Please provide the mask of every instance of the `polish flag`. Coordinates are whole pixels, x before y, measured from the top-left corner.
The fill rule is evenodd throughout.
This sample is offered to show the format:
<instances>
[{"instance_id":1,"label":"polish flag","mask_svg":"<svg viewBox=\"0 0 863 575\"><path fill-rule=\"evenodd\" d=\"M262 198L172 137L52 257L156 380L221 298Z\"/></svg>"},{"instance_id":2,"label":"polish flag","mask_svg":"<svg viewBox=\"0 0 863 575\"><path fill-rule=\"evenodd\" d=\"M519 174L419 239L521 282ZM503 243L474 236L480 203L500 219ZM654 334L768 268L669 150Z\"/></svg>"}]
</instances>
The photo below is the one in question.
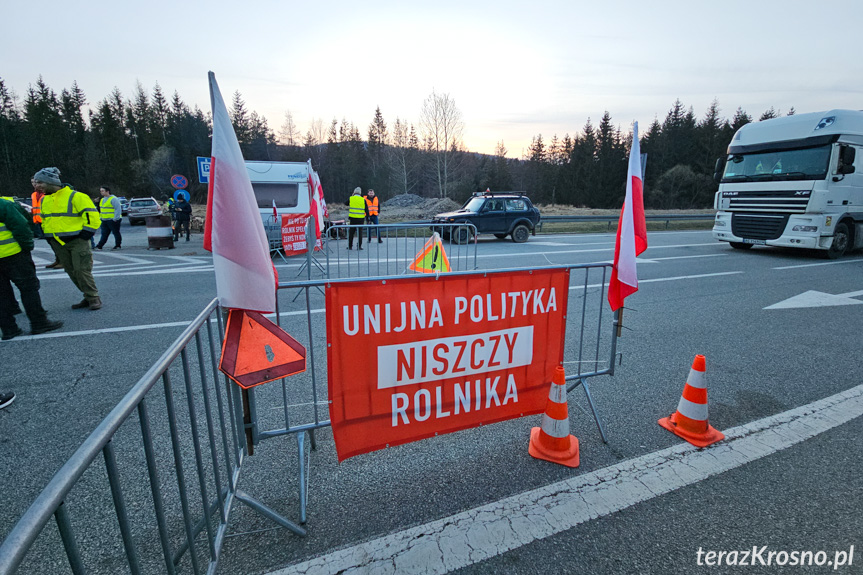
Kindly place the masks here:
<instances>
[{"instance_id":1,"label":"polish flag","mask_svg":"<svg viewBox=\"0 0 863 575\"><path fill-rule=\"evenodd\" d=\"M322 188L318 174L312 168L311 161L309 158L308 163L308 179L310 198L310 213L315 223L315 228L316 238L320 241L324 227L324 218L328 216L328 212L324 198Z\"/></svg>"},{"instance_id":2,"label":"polish flag","mask_svg":"<svg viewBox=\"0 0 863 575\"><path fill-rule=\"evenodd\" d=\"M204 248L212 252L216 279L217 295L223 307L249 310L267 313L275 311L275 296L276 282L274 266L269 254L269 244L240 148L214 74L209 72L209 82L213 120L212 153L205 227Z\"/></svg>"},{"instance_id":3,"label":"polish flag","mask_svg":"<svg viewBox=\"0 0 863 575\"><path fill-rule=\"evenodd\" d=\"M274 222L276 222L277 224L278 218L278 213L276 204L274 199L273 198L272 202Z\"/></svg>"},{"instance_id":4,"label":"polish flag","mask_svg":"<svg viewBox=\"0 0 863 575\"><path fill-rule=\"evenodd\" d=\"M624 299L638 290L638 284L636 264L636 256L642 253L647 247L646 223L643 202L643 187L640 148L638 137L638 123L634 123L632 142L629 160L625 200L622 209L617 230L614 263L608 290L608 299L611 309L615 311L624 305Z\"/></svg>"}]
</instances>

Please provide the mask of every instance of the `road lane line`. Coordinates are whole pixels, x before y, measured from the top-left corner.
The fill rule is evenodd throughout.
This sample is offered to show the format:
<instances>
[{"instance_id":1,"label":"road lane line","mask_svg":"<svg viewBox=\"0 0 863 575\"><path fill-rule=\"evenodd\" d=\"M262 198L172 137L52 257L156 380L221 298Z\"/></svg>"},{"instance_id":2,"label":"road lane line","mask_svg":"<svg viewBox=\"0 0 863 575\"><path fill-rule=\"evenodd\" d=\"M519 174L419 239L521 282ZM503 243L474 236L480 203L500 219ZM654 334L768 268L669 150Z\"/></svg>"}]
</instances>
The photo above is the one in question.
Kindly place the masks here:
<instances>
[{"instance_id":1,"label":"road lane line","mask_svg":"<svg viewBox=\"0 0 863 575\"><path fill-rule=\"evenodd\" d=\"M822 262L806 264L800 264L798 265L775 267L771 269L779 270L792 269L830 265L835 265L853 263L858 263L863 262L863 258L858 258L856 259L845 259L836 261Z\"/></svg>"},{"instance_id":2,"label":"road lane line","mask_svg":"<svg viewBox=\"0 0 863 575\"><path fill-rule=\"evenodd\" d=\"M90 336L100 334L127 332L140 330L157 329L175 327L184 327L189 325L192 320L184 321L128 326L122 326L90 330L84 330L69 332L53 332L37 335L19 336L11 340L3 341L2 343L8 343L31 340L79 336ZM306 310L298 310L300 311L280 312L280 317L292 316L305 314ZM324 308L310 310L310 313L314 314L326 312ZM267 317L272 319L276 314L263 314Z\"/></svg>"},{"instance_id":3,"label":"road lane line","mask_svg":"<svg viewBox=\"0 0 863 575\"><path fill-rule=\"evenodd\" d=\"M674 491L779 452L863 415L863 384L813 403L724 431L727 439L704 449L683 443L460 513L320 556L274 572L269 575L319 575L351 572L366 573L447 573L565 531L579 525ZM526 454L522 464L547 465L529 460Z\"/></svg>"},{"instance_id":4,"label":"road lane line","mask_svg":"<svg viewBox=\"0 0 863 575\"><path fill-rule=\"evenodd\" d=\"M730 271L726 272L721 272L706 274L679 276L664 278L658 278L638 280L639 284L648 283L670 281L674 281L690 279L697 279L711 277L723 276L740 274L745 273L742 271ZM607 282L604 284L590 284L586 286L582 285L576 285L570 286L570 290L589 288L607 287L609 285Z\"/></svg>"}]
</instances>

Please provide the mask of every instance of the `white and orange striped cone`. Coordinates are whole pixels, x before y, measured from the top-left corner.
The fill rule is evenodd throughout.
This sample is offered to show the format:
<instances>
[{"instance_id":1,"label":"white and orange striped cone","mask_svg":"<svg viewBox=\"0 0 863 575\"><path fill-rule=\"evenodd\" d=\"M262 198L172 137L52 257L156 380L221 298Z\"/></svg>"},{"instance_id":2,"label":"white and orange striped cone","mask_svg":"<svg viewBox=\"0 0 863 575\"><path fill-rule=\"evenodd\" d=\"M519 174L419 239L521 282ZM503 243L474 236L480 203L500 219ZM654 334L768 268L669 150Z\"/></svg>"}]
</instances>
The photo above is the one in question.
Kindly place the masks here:
<instances>
[{"instance_id":1,"label":"white and orange striped cone","mask_svg":"<svg viewBox=\"0 0 863 575\"><path fill-rule=\"evenodd\" d=\"M704 355L696 355L688 378L683 390L676 412L670 416L657 420L660 425L690 443L698 447L705 447L724 439L725 435L708 424L708 399L706 381L706 363Z\"/></svg>"},{"instance_id":2,"label":"white and orange striped cone","mask_svg":"<svg viewBox=\"0 0 863 575\"><path fill-rule=\"evenodd\" d=\"M555 372L541 426L532 428L529 445L529 453L532 457L545 460L574 468L579 466L579 448L578 439L569 433L569 423L566 388L565 373L563 366L558 366Z\"/></svg>"}]
</instances>

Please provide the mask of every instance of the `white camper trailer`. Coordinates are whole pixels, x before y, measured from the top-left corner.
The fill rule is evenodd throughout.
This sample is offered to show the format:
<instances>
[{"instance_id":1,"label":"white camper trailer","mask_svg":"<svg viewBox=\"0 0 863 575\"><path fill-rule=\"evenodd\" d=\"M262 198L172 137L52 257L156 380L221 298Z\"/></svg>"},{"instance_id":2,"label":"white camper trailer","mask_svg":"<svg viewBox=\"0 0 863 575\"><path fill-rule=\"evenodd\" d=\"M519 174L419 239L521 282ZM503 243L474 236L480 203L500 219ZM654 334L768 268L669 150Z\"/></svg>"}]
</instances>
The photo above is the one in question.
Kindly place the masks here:
<instances>
[{"instance_id":1,"label":"white camper trailer","mask_svg":"<svg viewBox=\"0 0 863 575\"><path fill-rule=\"evenodd\" d=\"M863 247L863 111L838 110L794 115L744 125L735 134L728 148L728 155L718 160L714 177L720 182L714 205L717 210L713 230L714 239L729 242L735 249L747 249L755 245L795 247L822 250L830 258L840 257L848 251Z\"/></svg>"},{"instance_id":2,"label":"white camper trailer","mask_svg":"<svg viewBox=\"0 0 863 575\"><path fill-rule=\"evenodd\" d=\"M260 212L264 221L273 221L274 205L278 216L285 214L304 214L310 212L310 199L308 182L309 174L309 164L305 162L287 162L245 161L245 163Z\"/></svg>"}]
</instances>

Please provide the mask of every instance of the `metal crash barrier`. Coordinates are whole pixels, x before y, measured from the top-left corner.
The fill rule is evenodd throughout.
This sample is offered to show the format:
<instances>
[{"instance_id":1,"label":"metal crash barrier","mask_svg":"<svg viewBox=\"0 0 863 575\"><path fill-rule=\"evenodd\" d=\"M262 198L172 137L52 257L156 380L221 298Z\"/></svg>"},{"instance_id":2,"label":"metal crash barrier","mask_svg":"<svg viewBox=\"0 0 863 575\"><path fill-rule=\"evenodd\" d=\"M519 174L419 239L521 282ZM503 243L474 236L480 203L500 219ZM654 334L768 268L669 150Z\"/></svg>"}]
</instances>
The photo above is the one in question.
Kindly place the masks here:
<instances>
[{"instance_id":1,"label":"metal crash barrier","mask_svg":"<svg viewBox=\"0 0 863 575\"><path fill-rule=\"evenodd\" d=\"M330 426L326 372L328 350L322 289L341 283L378 280L397 281L430 234L429 226L380 226L384 242L373 246L382 252L349 262L344 241L329 240L327 258L327 277L284 282L278 285L276 321L307 349L305 372L243 392L218 372L219 351L225 331L217 301L211 302L120 402L57 473L0 546L0 575L18 572L55 572L56 565L68 562L74 573L86 573L88 564L98 564L100 572L214 573L238 502L299 536L305 535L311 454L317 447L315 431ZM612 267L607 263L548 267L569 270L570 276L564 355L569 391L580 384L604 441L606 437L587 385L589 378L614 374L619 316L608 310L605 287ZM277 510L299 505L298 522L286 518L237 486L245 463L263 441L289 435L296 437L297 458L285 471L290 477L266 494ZM456 276L487 275L548 268L516 268L476 271L476 245L452 243L452 229L446 248L464 249L464 254L449 255ZM53 515L60 537L45 528ZM94 499L111 509L91 510ZM259 457L273 457L273 450L261 448ZM282 458L285 445L273 446ZM250 492L261 486L254 483L246 487Z\"/></svg>"}]
</instances>

